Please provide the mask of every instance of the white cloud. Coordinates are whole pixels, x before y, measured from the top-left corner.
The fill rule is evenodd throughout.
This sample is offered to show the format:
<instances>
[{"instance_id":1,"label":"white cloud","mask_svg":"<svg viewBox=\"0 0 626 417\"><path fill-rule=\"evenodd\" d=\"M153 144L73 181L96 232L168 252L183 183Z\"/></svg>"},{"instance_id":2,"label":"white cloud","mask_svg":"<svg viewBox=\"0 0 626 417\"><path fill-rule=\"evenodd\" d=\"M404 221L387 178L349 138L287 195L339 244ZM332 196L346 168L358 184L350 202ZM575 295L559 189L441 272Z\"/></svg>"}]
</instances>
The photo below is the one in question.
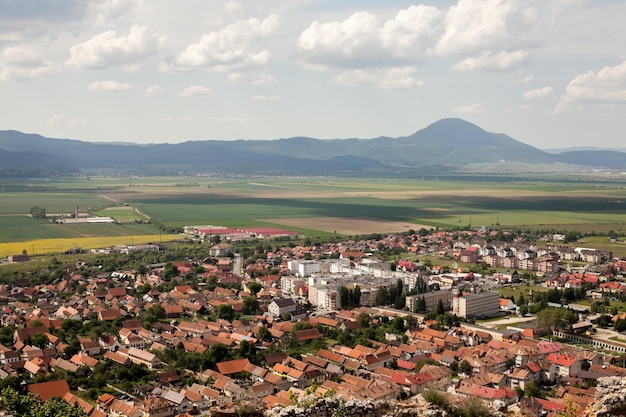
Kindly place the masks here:
<instances>
[{"instance_id":1,"label":"white cloud","mask_svg":"<svg viewBox=\"0 0 626 417\"><path fill-rule=\"evenodd\" d=\"M71 125L69 126L84 124L87 122L85 120L77 119L65 114L61 113L60 114L56 114L47 119L47 123L54 125Z\"/></svg>"},{"instance_id":2,"label":"white cloud","mask_svg":"<svg viewBox=\"0 0 626 417\"><path fill-rule=\"evenodd\" d=\"M8 67L3 69L0 73L0 82L18 81L21 82L28 81L43 77L51 74L55 72L54 68L50 66L44 66L42 67L31 68L27 67L23 68L15 67Z\"/></svg>"},{"instance_id":3,"label":"white cloud","mask_svg":"<svg viewBox=\"0 0 626 417\"><path fill-rule=\"evenodd\" d=\"M95 36L86 42L75 45L70 48L70 58L66 61L66 65L77 68L102 68L114 66L122 66L132 65L145 58L156 54L162 48L165 38L144 26L134 25L127 36L118 36L117 31L107 31Z\"/></svg>"},{"instance_id":4,"label":"white cloud","mask_svg":"<svg viewBox=\"0 0 626 417\"><path fill-rule=\"evenodd\" d=\"M0 82L13 81L27 81L46 76L56 71L52 64L44 60L40 55L25 47L18 46L6 48L2 53L1 58L2 62L7 66L0 72Z\"/></svg>"},{"instance_id":5,"label":"white cloud","mask_svg":"<svg viewBox=\"0 0 626 417\"><path fill-rule=\"evenodd\" d=\"M267 67L271 54L264 46L263 40L272 34L278 26L280 19L278 15L273 14L262 20L254 18L233 23L220 30L203 35L198 43L191 44L186 49L170 62L165 62L160 66L164 70L177 70L206 69L218 72L236 72Z\"/></svg>"},{"instance_id":6,"label":"white cloud","mask_svg":"<svg viewBox=\"0 0 626 417\"><path fill-rule=\"evenodd\" d=\"M109 21L118 21L126 15L136 6L141 5L142 0L97 0L89 2L89 11L95 18L96 23L103 23Z\"/></svg>"},{"instance_id":7,"label":"white cloud","mask_svg":"<svg viewBox=\"0 0 626 417\"><path fill-rule=\"evenodd\" d=\"M145 95L149 97L152 96L156 96L161 94L162 92L162 87L159 85L151 85L147 87L145 91Z\"/></svg>"},{"instance_id":8,"label":"white cloud","mask_svg":"<svg viewBox=\"0 0 626 417\"><path fill-rule=\"evenodd\" d=\"M94 82L89 85L88 88L89 91L104 92L123 92L128 91L132 89L132 85L123 83L120 83L116 81L97 81L99 82Z\"/></svg>"},{"instance_id":9,"label":"white cloud","mask_svg":"<svg viewBox=\"0 0 626 417\"><path fill-rule=\"evenodd\" d=\"M553 86L548 86L538 89L530 90L523 93L522 97L526 100L530 100L539 99L547 97L551 95L554 89Z\"/></svg>"},{"instance_id":10,"label":"white cloud","mask_svg":"<svg viewBox=\"0 0 626 417\"><path fill-rule=\"evenodd\" d=\"M533 81L534 77L533 75L530 75L523 78L518 82L521 84L528 84Z\"/></svg>"},{"instance_id":11,"label":"white cloud","mask_svg":"<svg viewBox=\"0 0 626 417\"><path fill-rule=\"evenodd\" d=\"M504 51L521 49L534 43L527 38L529 30L538 20L538 15L533 4L529 2L521 2L517 0L459 0L457 4L451 7L447 14L445 24L445 32L436 46L436 52L443 55L466 54L471 54L488 50Z\"/></svg>"},{"instance_id":12,"label":"white cloud","mask_svg":"<svg viewBox=\"0 0 626 417\"><path fill-rule=\"evenodd\" d=\"M380 35L383 46L391 51L393 56L419 56L429 47L431 42L439 35L441 28L441 13L437 8L423 5L412 5L407 9L399 11L394 19L386 21L381 29Z\"/></svg>"},{"instance_id":13,"label":"white cloud","mask_svg":"<svg viewBox=\"0 0 626 417\"><path fill-rule=\"evenodd\" d=\"M254 95L256 96L252 96L251 99L253 101L276 101L280 100L280 96L276 95L265 96L259 95Z\"/></svg>"},{"instance_id":14,"label":"white cloud","mask_svg":"<svg viewBox=\"0 0 626 417\"><path fill-rule=\"evenodd\" d=\"M355 86L368 85L375 86L383 90L398 89L405 89L419 87L423 86L423 81L415 79L413 76L416 70L412 67L404 67L400 68L391 68L377 71L355 70L346 71L335 77L334 82L339 85L350 86Z\"/></svg>"},{"instance_id":15,"label":"white cloud","mask_svg":"<svg viewBox=\"0 0 626 417\"><path fill-rule=\"evenodd\" d=\"M555 114L567 109L571 104L588 102L595 103L626 103L626 60L621 63L613 67L606 66L597 72L589 71L583 74L578 75L567 85L565 94L561 98L555 110Z\"/></svg>"},{"instance_id":16,"label":"white cloud","mask_svg":"<svg viewBox=\"0 0 626 417\"><path fill-rule=\"evenodd\" d=\"M213 91L209 88L203 86L195 85L186 88L181 91L178 95L182 97L199 97L212 95Z\"/></svg>"},{"instance_id":17,"label":"white cloud","mask_svg":"<svg viewBox=\"0 0 626 417\"><path fill-rule=\"evenodd\" d=\"M8 65L24 67L35 67L48 66L49 64L45 62L41 56L29 49L19 46L6 48L2 53L2 61Z\"/></svg>"},{"instance_id":18,"label":"white cloud","mask_svg":"<svg viewBox=\"0 0 626 417\"><path fill-rule=\"evenodd\" d=\"M278 82L271 74L263 72L245 71L247 72L235 72L228 74L228 81L235 83L250 83L254 85L266 85L275 84Z\"/></svg>"},{"instance_id":19,"label":"white cloud","mask_svg":"<svg viewBox=\"0 0 626 417\"><path fill-rule=\"evenodd\" d=\"M491 71L495 72L511 70L529 62L530 56L528 52L523 50L517 50L519 51L507 52L503 51L496 54L489 52L482 52L479 56L467 58L453 65L452 69L456 71Z\"/></svg>"},{"instance_id":20,"label":"white cloud","mask_svg":"<svg viewBox=\"0 0 626 417\"><path fill-rule=\"evenodd\" d=\"M381 23L377 16L366 11L355 13L343 21L320 22L316 20L300 34L297 43L297 55L301 63L309 68L321 70L333 68L361 68L385 66L396 64L404 66L409 62L416 62L421 59L429 45L437 37L440 26L440 12L434 7L419 5L398 12L394 18Z\"/></svg>"},{"instance_id":21,"label":"white cloud","mask_svg":"<svg viewBox=\"0 0 626 417\"><path fill-rule=\"evenodd\" d=\"M464 114L473 113L481 113L483 110L480 103L474 103L469 105L457 107L452 110L456 113Z\"/></svg>"}]
</instances>

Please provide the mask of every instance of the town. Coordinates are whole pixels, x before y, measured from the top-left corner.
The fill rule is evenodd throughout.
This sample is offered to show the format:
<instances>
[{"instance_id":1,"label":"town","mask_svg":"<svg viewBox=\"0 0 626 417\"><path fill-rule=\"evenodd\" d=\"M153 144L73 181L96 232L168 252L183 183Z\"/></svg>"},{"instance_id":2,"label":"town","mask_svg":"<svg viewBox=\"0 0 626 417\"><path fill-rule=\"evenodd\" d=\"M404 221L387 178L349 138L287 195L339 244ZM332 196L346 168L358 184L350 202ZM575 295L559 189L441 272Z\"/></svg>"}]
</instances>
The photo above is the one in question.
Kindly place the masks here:
<instances>
[{"instance_id":1,"label":"town","mask_svg":"<svg viewBox=\"0 0 626 417\"><path fill-rule=\"evenodd\" d=\"M309 405L318 398L444 403L459 409L514 410L538 417L585 409L593 400L597 378L626 375L626 310L625 262L608 251L578 246L577 237L554 233L530 234L485 229L445 231L432 229L325 242L273 230L267 236L232 240L230 234L243 232L214 226L188 229L198 239L182 243L143 245L82 253L79 247L35 270L27 254L13 255L0 269L0 364L0 386L6 412L18 415L28 407L68 407L79 415L139 417L242 414L256 410ZM22 270L2 270L20 264Z\"/></svg>"}]
</instances>

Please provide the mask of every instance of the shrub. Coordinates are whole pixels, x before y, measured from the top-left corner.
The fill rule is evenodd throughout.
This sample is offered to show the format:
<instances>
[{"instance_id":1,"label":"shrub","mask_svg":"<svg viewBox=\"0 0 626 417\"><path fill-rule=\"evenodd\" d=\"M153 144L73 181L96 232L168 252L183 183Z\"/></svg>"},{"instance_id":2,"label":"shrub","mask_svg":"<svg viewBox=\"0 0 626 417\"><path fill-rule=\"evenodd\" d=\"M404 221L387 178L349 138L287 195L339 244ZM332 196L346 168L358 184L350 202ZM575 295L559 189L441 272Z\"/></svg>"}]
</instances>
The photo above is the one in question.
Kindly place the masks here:
<instances>
[{"instance_id":1,"label":"shrub","mask_svg":"<svg viewBox=\"0 0 626 417\"><path fill-rule=\"evenodd\" d=\"M465 402L461 408L462 414L465 417L489 417L491 414L490 410L483 402L483 401L477 398L472 398Z\"/></svg>"},{"instance_id":2,"label":"shrub","mask_svg":"<svg viewBox=\"0 0 626 417\"><path fill-rule=\"evenodd\" d=\"M422 392L423 398L428 402L435 405L445 408L449 407L450 404L447 395L443 392L431 389Z\"/></svg>"}]
</instances>

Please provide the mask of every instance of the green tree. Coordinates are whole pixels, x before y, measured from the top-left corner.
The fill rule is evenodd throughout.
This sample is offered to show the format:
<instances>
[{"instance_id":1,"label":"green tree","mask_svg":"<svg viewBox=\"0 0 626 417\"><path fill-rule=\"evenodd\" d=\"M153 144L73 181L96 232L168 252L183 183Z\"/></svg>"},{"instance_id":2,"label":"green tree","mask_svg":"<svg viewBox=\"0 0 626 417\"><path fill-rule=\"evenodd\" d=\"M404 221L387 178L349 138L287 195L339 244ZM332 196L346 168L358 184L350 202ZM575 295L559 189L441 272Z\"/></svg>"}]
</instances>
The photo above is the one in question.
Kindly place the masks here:
<instances>
[{"instance_id":1,"label":"green tree","mask_svg":"<svg viewBox=\"0 0 626 417\"><path fill-rule=\"evenodd\" d=\"M30 344L31 344L41 349L43 349L49 344L49 340L45 333L36 333L31 337Z\"/></svg>"},{"instance_id":2,"label":"green tree","mask_svg":"<svg viewBox=\"0 0 626 417\"><path fill-rule=\"evenodd\" d=\"M245 314L255 314L258 312L259 308L259 304L257 298L254 296L249 296L244 299L243 310Z\"/></svg>"},{"instance_id":3,"label":"green tree","mask_svg":"<svg viewBox=\"0 0 626 417\"><path fill-rule=\"evenodd\" d=\"M534 398L541 397L541 392L539 387L536 381L532 380L525 384L524 393L525 397L530 398Z\"/></svg>"},{"instance_id":4,"label":"green tree","mask_svg":"<svg viewBox=\"0 0 626 417\"><path fill-rule=\"evenodd\" d=\"M232 306L228 304L222 304L218 306L217 305L216 311L217 317L226 320L230 321L234 319L235 315L235 314L234 310Z\"/></svg>"},{"instance_id":5,"label":"green tree","mask_svg":"<svg viewBox=\"0 0 626 417\"><path fill-rule=\"evenodd\" d=\"M459 371L467 375L470 375L472 371L472 367L470 363L466 360L463 360L459 365Z\"/></svg>"},{"instance_id":6,"label":"green tree","mask_svg":"<svg viewBox=\"0 0 626 417\"><path fill-rule=\"evenodd\" d=\"M436 312L435 310L437 316L442 315L446 312L445 311L442 300L440 298L439 300L436 308Z\"/></svg>"},{"instance_id":7,"label":"green tree","mask_svg":"<svg viewBox=\"0 0 626 417\"><path fill-rule=\"evenodd\" d=\"M38 206L35 206L30 208L30 213L33 218L38 218L43 219L47 218L46 209Z\"/></svg>"},{"instance_id":8,"label":"green tree","mask_svg":"<svg viewBox=\"0 0 626 417\"><path fill-rule=\"evenodd\" d=\"M256 296L256 295L263 287L261 284L255 281L251 281L246 285L253 295Z\"/></svg>"},{"instance_id":9,"label":"green tree","mask_svg":"<svg viewBox=\"0 0 626 417\"><path fill-rule=\"evenodd\" d=\"M272 336L268 328L264 326L261 326L258 331L258 337L260 341L264 341L267 342L271 341L273 337Z\"/></svg>"},{"instance_id":10,"label":"green tree","mask_svg":"<svg viewBox=\"0 0 626 417\"><path fill-rule=\"evenodd\" d=\"M615 322L614 326L614 330L617 332L621 332L626 331L626 319L619 319Z\"/></svg>"}]
</instances>

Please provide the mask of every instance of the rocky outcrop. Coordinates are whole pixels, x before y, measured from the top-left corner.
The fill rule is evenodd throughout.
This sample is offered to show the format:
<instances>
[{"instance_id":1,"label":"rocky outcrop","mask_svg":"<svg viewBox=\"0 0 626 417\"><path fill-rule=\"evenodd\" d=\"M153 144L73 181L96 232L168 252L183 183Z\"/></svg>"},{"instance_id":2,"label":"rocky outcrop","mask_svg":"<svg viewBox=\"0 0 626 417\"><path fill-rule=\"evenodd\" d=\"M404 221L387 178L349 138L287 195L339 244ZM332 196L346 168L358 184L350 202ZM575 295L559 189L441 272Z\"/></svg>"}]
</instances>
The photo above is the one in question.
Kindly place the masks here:
<instances>
[{"instance_id":1,"label":"rocky outcrop","mask_svg":"<svg viewBox=\"0 0 626 417\"><path fill-rule=\"evenodd\" d=\"M296 406L283 408L277 407L265 413L266 417L451 417L450 413L438 406L426 403L411 404L389 401L362 401L322 398L305 407L300 407ZM488 415L496 417L503 416L497 411L494 410Z\"/></svg>"},{"instance_id":2,"label":"rocky outcrop","mask_svg":"<svg viewBox=\"0 0 626 417\"><path fill-rule=\"evenodd\" d=\"M596 395L593 403L589 406L584 415L588 417L601 417L626 416L626 378L618 377L605 377L597 379Z\"/></svg>"}]
</instances>

